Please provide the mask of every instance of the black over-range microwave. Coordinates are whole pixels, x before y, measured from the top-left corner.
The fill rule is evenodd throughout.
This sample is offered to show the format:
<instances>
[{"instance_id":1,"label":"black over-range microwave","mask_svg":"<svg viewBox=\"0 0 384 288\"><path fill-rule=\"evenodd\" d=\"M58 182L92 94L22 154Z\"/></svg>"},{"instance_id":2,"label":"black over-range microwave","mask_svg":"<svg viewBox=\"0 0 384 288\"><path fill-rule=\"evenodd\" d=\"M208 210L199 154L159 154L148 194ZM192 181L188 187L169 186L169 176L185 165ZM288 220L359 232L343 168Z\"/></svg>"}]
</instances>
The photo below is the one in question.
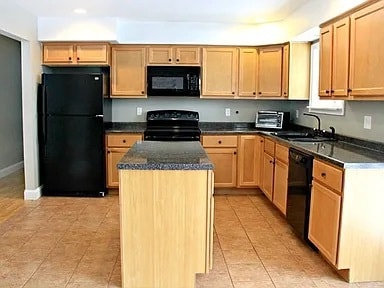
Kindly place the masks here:
<instances>
[{"instance_id":1,"label":"black over-range microwave","mask_svg":"<svg viewBox=\"0 0 384 288\"><path fill-rule=\"evenodd\" d=\"M200 67L194 66L147 66L147 95L150 96L200 96Z\"/></svg>"}]
</instances>

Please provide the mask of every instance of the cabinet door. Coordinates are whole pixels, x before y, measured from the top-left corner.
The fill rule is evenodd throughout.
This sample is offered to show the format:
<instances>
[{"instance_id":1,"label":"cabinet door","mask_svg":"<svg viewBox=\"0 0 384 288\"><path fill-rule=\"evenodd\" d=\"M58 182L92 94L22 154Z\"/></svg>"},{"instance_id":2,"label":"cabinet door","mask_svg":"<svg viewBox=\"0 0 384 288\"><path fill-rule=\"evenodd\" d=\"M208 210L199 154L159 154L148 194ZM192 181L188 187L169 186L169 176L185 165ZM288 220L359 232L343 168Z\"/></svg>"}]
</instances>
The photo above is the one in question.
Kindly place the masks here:
<instances>
[{"instance_id":1,"label":"cabinet door","mask_svg":"<svg viewBox=\"0 0 384 288\"><path fill-rule=\"evenodd\" d=\"M164 46L166 47L152 47L148 48L148 64L171 64L173 61L172 48L168 46Z\"/></svg>"},{"instance_id":2,"label":"cabinet door","mask_svg":"<svg viewBox=\"0 0 384 288\"><path fill-rule=\"evenodd\" d=\"M176 47L174 48L175 52L175 64L179 64L200 65L200 47Z\"/></svg>"},{"instance_id":3,"label":"cabinet door","mask_svg":"<svg viewBox=\"0 0 384 288\"><path fill-rule=\"evenodd\" d=\"M279 160L275 160L274 173L274 177L273 198L273 202L278 209L285 215L286 215L287 198L288 176L288 165L284 163Z\"/></svg>"},{"instance_id":4,"label":"cabinet door","mask_svg":"<svg viewBox=\"0 0 384 288\"><path fill-rule=\"evenodd\" d=\"M333 26L329 25L321 29L320 34L320 40L319 44L320 48L320 57L319 80L319 97L332 97L330 92L331 88L332 66L332 42Z\"/></svg>"},{"instance_id":5,"label":"cabinet door","mask_svg":"<svg viewBox=\"0 0 384 288\"><path fill-rule=\"evenodd\" d=\"M203 48L202 90L202 96L210 96L226 98L233 98L237 92L238 80L238 50L235 48Z\"/></svg>"},{"instance_id":6,"label":"cabinet door","mask_svg":"<svg viewBox=\"0 0 384 288\"><path fill-rule=\"evenodd\" d=\"M251 135L243 135L239 137L238 154L238 187L255 187L260 186L261 168L262 164L263 144L263 139L261 136Z\"/></svg>"},{"instance_id":7,"label":"cabinet door","mask_svg":"<svg viewBox=\"0 0 384 288\"><path fill-rule=\"evenodd\" d=\"M214 179L215 187L236 187L236 177L237 149L229 148L205 148L206 153L215 166L214 171Z\"/></svg>"},{"instance_id":8,"label":"cabinet door","mask_svg":"<svg viewBox=\"0 0 384 288\"><path fill-rule=\"evenodd\" d=\"M331 92L332 96L339 97L347 97L348 95L349 55L349 36L350 22L349 17L347 17L333 24L333 43L332 66L332 81Z\"/></svg>"},{"instance_id":9,"label":"cabinet door","mask_svg":"<svg viewBox=\"0 0 384 288\"><path fill-rule=\"evenodd\" d=\"M274 172L274 158L268 154L264 152L263 155L263 164L262 183L262 187L261 185L262 190L269 200L273 201L273 192Z\"/></svg>"},{"instance_id":10,"label":"cabinet door","mask_svg":"<svg viewBox=\"0 0 384 288\"><path fill-rule=\"evenodd\" d=\"M145 98L145 85L146 81L145 77L146 73L145 68L145 47L119 47L112 47L112 62L111 73L112 97L118 97Z\"/></svg>"},{"instance_id":11,"label":"cabinet door","mask_svg":"<svg viewBox=\"0 0 384 288\"><path fill-rule=\"evenodd\" d=\"M117 166L117 164L125 154L128 150L130 148L108 148L107 151L107 187L110 188L118 188L119 186L119 176Z\"/></svg>"},{"instance_id":12,"label":"cabinet door","mask_svg":"<svg viewBox=\"0 0 384 288\"><path fill-rule=\"evenodd\" d=\"M282 72L282 96L284 97L288 97L289 95L289 57L290 49L289 44L285 44L283 48L283 53Z\"/></svg>"},{"instance_id":13,"label":"cabinet door","mask_svg":"<svg viewBox=\"0 0 384 288\"><path fill-rule=\"evenodd\" d=\"M332 264L336 265L338 241L339 227L341 203L341 196L319 184L314 180L311 195L310 215L309 222L309 238L322 253Z\"/></svg>"},{"instance_id":14,"label":"cabinet door","mask_svg":"<svg viewBox=\"0 0 384 288\"><path fill-rule=\"evenodd\" d=\"M79 44L77 45L76 46L76 59L77 63L84 63L105 64L109 64L109 46L106 44Z\"/></svg>"},{"instance_id":15,"label":"cabinet door","mask_svg":"<svg viewBox=\"0 0 384 288\"><path fill-rule=\"evenodd\" d=\"M69 64L73 63L74 59L74 45L70 44L58 44L54 43L56 44L43 44L43 64L60 63L65 64Z\"/></svg>"},{"instance_id":16,"label":"cabinet door","mask_svg":"<svg viewBox=\"0 0 384 288\"><path fill-rule=\"evenodd\" d=\"M383 47L384 43L384 33L381 32L384 25L384 2L381 1L351 15L351 29L350 62L350 88L352 89L350 96L355 97L366 98L370 97L374 99L374 97L382 99L384 94L384 79L383 75L384 59Z\"/></svg>"},{"instance_id":17,"label":"cabinet door","mask_svg":"<svg viewBox=\"0 0 384 288\"><path fill-rule=\"evenodd\" d=\"M252 48L246 49L239 49L239 89L238 94L240 98L255 98L257 89L257 62L258 58L257 50Z\"/></svg>"},{"instance_id":18,"label":"cabinet door","mask_svg":"<svg viewBox=\"0 0 384 288\"><path fill-rule=\"evenodd\" d=\"M282 47L270 47L268 48L259 48L259 61L258 84L258 90L259 88L258 97L281 97L282 83Z\"/></svg>"}]
</instances>

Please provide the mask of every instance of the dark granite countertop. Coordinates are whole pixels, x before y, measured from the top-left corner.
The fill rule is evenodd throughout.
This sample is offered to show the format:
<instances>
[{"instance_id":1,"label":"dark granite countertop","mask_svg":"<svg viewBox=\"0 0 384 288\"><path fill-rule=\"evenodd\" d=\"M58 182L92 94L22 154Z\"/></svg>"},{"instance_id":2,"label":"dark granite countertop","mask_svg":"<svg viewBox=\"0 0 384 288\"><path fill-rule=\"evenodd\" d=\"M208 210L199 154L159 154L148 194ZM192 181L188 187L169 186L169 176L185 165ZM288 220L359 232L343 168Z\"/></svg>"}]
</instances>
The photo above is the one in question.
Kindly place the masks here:
<instances>
[{"instance_id":1,"label":"dark granite countertop","mask_svg":"<svg viewBox=\"0 0 384 288\"><path fill-rule=\"evenodd\" d=\"M200 142L196 141L184 142L143 141L142 141L137 141L125 155L117 165L118 169L137 170L213 170L214 167L204 150Z\"/></svg>"},{"instance_id":2,"label":"dark granite countertop","mask_svg":"<svg viewBox=\"0 0 384 288\"><path fill-rule=\"evenodd\" d=\"M370 168L375 169L380 169L384 168L384 144L381 143L346 137L337 134L339 141L311 142L297 142L285 140L276 136L271 135L271 131L265 131L254 128L254 123L240 122L200 122L199 126L203 135L244 134L259 134L269 136L275 140L283 143L286 145L310 154L317 158L325 160L338 166L344 168L366 169ZM143 133L146 127L146 122L136 122L124 123L119 122L115 123L106 123L106 133L118 132L133 133ZM180 150L173 151L176 156L180 156L184 148ZM166 158L164 155L158 155L168 162L167 157L172 157L169 153ZM159 145L160 154L166 151ZM176 157L173 160L175 165L178 163ZM184 156L187 157L188 151L186 151Z\"/></svg>"},{"instance_id":3,"label":"dark granite countertop","mask_svg":"<svg viewBox=\"0 0 384 288\"><path fill-rule=\"evenodd\" d=\"M146 123L144 122L106 122L104 126L106 134L107 133L144 133L144 132L146 128Z\"/></svg>"}]
</instances>

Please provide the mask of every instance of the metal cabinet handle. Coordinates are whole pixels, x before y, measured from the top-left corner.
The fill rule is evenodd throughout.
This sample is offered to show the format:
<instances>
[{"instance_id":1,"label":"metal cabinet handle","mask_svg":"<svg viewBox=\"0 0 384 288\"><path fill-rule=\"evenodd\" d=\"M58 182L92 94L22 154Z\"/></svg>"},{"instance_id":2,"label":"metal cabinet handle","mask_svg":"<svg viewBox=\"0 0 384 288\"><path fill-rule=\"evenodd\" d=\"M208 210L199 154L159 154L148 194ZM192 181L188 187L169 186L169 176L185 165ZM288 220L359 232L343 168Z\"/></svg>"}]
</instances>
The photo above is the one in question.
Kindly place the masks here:
<instances>
[{"instance_id":1,"label":"metal cabinet handle","mask_svg":"<svg viewBox=\"0 0 384 288\"><path fill-rule=\"evenodd\" d=\"M325 91L328 95L330 91L328 90Z\"/></svg>"},{"instance_id":2,"label":"metal cabinet handle","mask_svg":"<svg viewBox=\"0 0 384 288\"><path fill-rule=\"evenodd\" d=\"M67 58L70 60L72 60L72 57Z\"/></svg>"},{"instance_id":3,"label":"metal cabinet handle","mask_svg":"<svg viewBox=\"0 0 384 288\"><path fill-rule=\"evenodd\" d=\"M177 62L179 62L179 59L176 59Z\"/></svg>"},{"instance_id":4,"label":"metal cabinet handle","mask_svg":"<svg viewBox=\"0 0 384 288\"><path fill-rule=\"evenodd\" d=\"M234 154L235 155L238 153L235 151Z\"/></svg>"},{"instance_id":5,"label":"metal cabinet handle","mask_svg":"<svg viewBox=\"0 0 384 288\"><path fill-rule=\"evenodd\" d=\"M256 95L256 92L253 92L253 95Z\"/></svg>"},{"instance_id":6,"label":"metal cabinet handle","mask_svg":"<svg viewBox=\"0 0 384 288\"><path fill-rule=\"evenodd\" d=\"M173 59L169 59L169 62L173 61L171 60Z\"/></svg>"},{"instance_id":7,"label":"metal cabinet handle","mask_svg":"<svg viewBox=\"0 0 384 288\"><path fill-rule=\"evenodd\" d=\"M223 142L220 140L219 139L218 144L221 144Z\"/></svg>"},{"instance_id":8,"label":"metal cabinet handle","mask_svg":"<svg viewBox=\"0 0 384 288\"><path fill-rule=\"evenodd\" d=\"M144 94L144 91L141 91L141 94Z\"/></svg>"},{"instance_id":9,"label":"metal cabinet handle","mask_svg":"<svg viewBox=\"0 0 384 288\"><path fill-rule=\"evenodd\" d=\"M324 172L322 172L321 175L322 177L326 177L326 173Z\"/></svg>"},{"instance_id":10,"label":"metal cabinet handle","mask_svg":"<svg viewBox=\"0 0 384 288\"><path fill-rule=\"evenodd\" d=\"M261 93L263 92L258 92L259 95L263 94Z\"/></svg>"},{"instance_id":11,"label":"metal cabinet handle","mask_svg":"<svg viewBox=\"0 0 384 288\"><path fill-rule=\"evenodd\" d=\"M125 139L121 142L126 143L126 140Z\"/></svg>"},{"instance_id":12,"label":"metal cabinet handle","mask_svg":"<svg viewBox=\"0 0 384 288\"><path fill-rule=\"evenodd\" d=\"M77 60L80 60L80 57L77 57Z\"/></svg>"}]
</instances>

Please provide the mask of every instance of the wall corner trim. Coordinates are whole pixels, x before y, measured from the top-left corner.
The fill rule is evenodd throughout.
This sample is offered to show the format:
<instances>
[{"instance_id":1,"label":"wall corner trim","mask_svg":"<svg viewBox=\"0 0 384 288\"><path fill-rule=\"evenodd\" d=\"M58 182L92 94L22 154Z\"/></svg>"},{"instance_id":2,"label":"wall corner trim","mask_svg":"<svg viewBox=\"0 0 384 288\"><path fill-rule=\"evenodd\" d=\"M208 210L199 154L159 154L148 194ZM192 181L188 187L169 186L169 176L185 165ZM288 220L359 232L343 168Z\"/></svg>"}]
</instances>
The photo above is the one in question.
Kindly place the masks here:
<instances>
[{"instance_id":1,"label":"wall corner trim","mask_svg":"<svg viewBox=\"0 0 384 288\"><path fill-rule=\"evenodd\" d=\"M39 187L33 190L24 190L24 200L38 200L42 195L42 186L39 186Z\"/></svg>"}]
</instances>

